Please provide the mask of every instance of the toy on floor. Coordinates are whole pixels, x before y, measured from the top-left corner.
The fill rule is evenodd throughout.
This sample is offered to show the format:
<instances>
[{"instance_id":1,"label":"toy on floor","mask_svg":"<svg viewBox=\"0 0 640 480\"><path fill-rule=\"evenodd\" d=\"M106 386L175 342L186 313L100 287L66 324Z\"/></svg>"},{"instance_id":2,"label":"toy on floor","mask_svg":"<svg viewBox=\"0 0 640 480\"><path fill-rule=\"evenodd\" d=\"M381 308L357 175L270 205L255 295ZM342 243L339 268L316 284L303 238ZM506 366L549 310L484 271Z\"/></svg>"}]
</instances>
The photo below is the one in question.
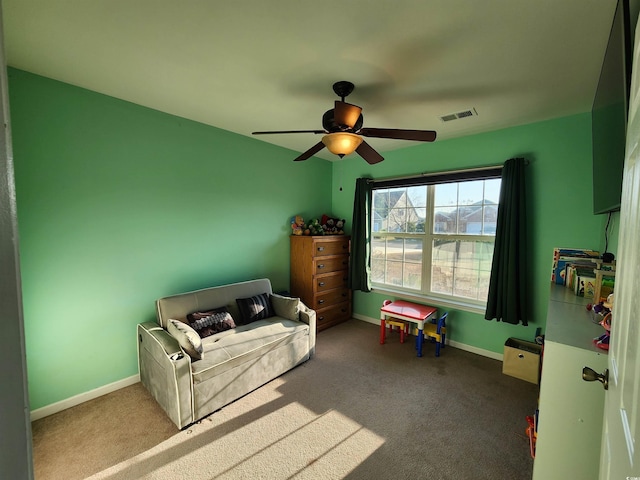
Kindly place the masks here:
<instances>
[{"instance_id":1,"label":"toy on floor","mask_svg":"<svg viewBox=\"0 0 640 480\"><path fill-rule=\"evenodd\" d=\"M606 330L603 334L593 340L594 344L599 348L605 350L609 350L610 335L613 304L614 298L613 294L610 294L605 302L603 302L593 307L593 311L603 317L599 324Z\"/></svg>"}]
</instances>

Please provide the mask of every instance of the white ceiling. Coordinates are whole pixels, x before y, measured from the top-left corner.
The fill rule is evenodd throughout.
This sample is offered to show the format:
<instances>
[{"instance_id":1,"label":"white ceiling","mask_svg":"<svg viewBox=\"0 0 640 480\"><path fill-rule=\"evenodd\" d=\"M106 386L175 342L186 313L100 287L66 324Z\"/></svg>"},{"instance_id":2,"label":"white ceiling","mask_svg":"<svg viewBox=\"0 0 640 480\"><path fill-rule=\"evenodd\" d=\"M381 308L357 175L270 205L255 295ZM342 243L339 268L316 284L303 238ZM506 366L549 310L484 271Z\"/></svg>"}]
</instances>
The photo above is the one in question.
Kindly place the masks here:
<instances>
[{"instance_id":1,"label":"white ceiling","mask_svg":"<svg viewBox=\"0 0 640 480\"><path fill-rule=\"evenodd\" d=\"M7 63L11 66L247 136L258 130L321 129L321 116L337 99L331 88L334 81L349 80L357 86L347 101L362 106L365 127L424 129L437 131L439 140L590 111L616 4L615 0L326 0L322 1L300 0L171 1L161 0L2 0ZM320 140L312 134L290 134L253 137L302 152ZM367 141L380 152L416 143L372 138ZM479 115L444 123L438 117L474 107ZM324 152L318 157L336 159Z\"/></svg>"}]
</instances>

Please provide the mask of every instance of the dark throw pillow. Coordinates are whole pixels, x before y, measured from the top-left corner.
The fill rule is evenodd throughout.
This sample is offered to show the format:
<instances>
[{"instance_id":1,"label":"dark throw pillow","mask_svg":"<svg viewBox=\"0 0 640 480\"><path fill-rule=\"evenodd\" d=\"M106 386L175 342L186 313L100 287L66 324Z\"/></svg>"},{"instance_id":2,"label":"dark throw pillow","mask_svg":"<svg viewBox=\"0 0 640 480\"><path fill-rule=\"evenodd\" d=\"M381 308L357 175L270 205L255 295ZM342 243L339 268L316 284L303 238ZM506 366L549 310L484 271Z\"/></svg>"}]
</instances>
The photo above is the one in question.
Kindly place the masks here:
<instances>
[{"instance_id":1,"label":"dark throw pillow","mask_svg":"<svg viewBox=\"0 0 640 480\"><path fill-rule=\"evenodd\" d=\"M247 298L241 298L236 300L239 309L242 317L242 323L247 324L252 322L270 317L274 315L268 292Z\"/></svg>"},{"instance_id":2,"label":"dark throw pillow","mask_svg":"<svg viewBox=\"0 0 640 480\"><path fill-rule=\"evenodd\" d=\"M190 325L198 334L202 338L204 338L236 327L233 317L230 314L224 306L220 308L202 312L194 312L187 315L187 319Z\"/></svg>"}]
</instances>

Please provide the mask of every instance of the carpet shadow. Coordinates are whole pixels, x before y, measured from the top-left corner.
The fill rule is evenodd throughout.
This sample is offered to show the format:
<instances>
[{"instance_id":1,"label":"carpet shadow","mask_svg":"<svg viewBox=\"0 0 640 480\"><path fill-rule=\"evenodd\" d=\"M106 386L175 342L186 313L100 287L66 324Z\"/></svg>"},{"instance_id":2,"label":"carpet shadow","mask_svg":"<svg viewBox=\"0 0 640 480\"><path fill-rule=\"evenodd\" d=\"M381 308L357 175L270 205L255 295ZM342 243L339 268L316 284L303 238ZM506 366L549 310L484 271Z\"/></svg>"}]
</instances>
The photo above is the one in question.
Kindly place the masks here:
<instances>
[{"instance_id":1,"label":"carpet shadow","mask_svg":"<svg viewBox=\"0 0 640 480\"><path fill-rule=\"evenodd\" d=\"M319 418L335 411L384 439L384 443L349 473L345 478L423 478L531 479L532 460L529 454L525 416L535 411L537 386L502 375L500 362L450 347L443 350L439 359L434 356L434 346L426 343L423 358L417 358L411 340L400 345L398 337L391 336L385 345L379 345L378 326L355 320L351 320L319 334L315 357L269 383L280 396L268 400L257 398L269 389L262 387L178 433L184 439L169 450L154 453L103 478L116 479L150 474L162 465L170 464L191 453L293 404L300 404ZM218 424L226 410L245 408L256 400L263 402Z\"/></svg>"}]
</instances>

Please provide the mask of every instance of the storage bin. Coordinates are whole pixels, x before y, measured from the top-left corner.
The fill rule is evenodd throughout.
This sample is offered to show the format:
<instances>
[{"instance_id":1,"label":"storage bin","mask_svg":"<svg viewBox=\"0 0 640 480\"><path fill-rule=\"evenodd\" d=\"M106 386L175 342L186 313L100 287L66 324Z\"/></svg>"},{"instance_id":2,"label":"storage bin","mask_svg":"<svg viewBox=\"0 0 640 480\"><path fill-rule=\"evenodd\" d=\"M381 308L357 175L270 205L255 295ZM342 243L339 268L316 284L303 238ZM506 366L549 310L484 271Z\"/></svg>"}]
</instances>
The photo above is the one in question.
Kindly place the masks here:
<instances>
[{"instance_id":1,"label":"storage bin","mask_svg":"<svg viewBox=\"0 0 640 480\"><path fill-rule=\"evenodd\" d=\"M538 384L540 375L540 359L542 347L536 343L514 338L508 338L504 347L503 366L502 373L511 376L533 383Z\"/></svg>"}]
</instances>

